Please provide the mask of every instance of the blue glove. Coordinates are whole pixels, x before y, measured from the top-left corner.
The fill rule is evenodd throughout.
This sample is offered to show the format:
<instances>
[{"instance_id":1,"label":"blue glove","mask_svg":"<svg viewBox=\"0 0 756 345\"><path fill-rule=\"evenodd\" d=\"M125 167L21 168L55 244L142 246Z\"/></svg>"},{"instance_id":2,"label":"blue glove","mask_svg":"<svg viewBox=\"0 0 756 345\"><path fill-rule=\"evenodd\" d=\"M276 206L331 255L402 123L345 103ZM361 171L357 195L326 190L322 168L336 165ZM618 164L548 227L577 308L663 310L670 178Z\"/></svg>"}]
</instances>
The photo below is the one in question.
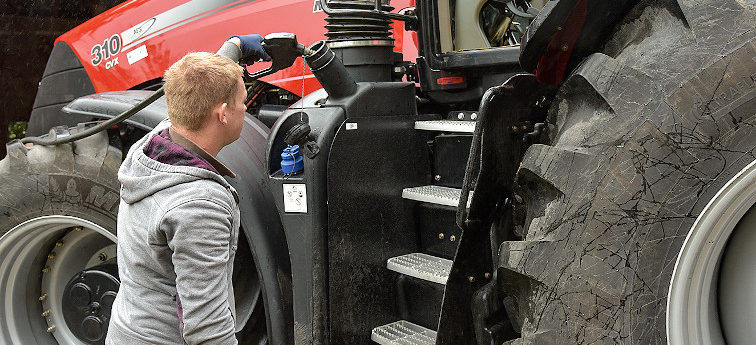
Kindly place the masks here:
<instances>
[{"instance_id":1,"label":"blue glove","mask_svg":"<svg viewBox=\"0 0 756 345\"><path fill-rule=\"evenodd\" d=\"M260 34L249 34L247 35L233 35L228 39L235 37L239 38L241 42L241 46L240 46L242 54L240 61L245 62L253 62L257 61L261 59L264 61L270 61L271 57L267 53L261 45L263 38Z\"/></svg>"}]
</instances>

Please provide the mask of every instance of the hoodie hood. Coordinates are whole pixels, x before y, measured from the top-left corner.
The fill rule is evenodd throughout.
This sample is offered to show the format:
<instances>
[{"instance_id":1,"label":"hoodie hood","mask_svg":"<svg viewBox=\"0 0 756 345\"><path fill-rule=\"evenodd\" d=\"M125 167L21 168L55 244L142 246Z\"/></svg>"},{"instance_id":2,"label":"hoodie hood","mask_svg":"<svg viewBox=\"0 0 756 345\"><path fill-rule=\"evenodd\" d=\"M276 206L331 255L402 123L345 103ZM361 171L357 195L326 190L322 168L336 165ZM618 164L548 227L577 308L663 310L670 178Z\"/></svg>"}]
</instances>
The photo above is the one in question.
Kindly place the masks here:
<instances>
[{"instance_id":1,"label":"hoodie hood","mask_svg":"<svg viewBox=\"0 0 756 345\"><path fill-rule=\"evenodd\" d=\"M170 122L164 121L143 138L134 144L130 149L118 172L118 178L121 184L121 199L128 204L133 204L160 191L177 185L191 182L202 179L213 179L229 190L231 186L222 176L215 172L200 167L171 165L157 161L147 156L144 152L144 148L154 136L164 129L170 126Z\"/></svg>"}]
</instances>

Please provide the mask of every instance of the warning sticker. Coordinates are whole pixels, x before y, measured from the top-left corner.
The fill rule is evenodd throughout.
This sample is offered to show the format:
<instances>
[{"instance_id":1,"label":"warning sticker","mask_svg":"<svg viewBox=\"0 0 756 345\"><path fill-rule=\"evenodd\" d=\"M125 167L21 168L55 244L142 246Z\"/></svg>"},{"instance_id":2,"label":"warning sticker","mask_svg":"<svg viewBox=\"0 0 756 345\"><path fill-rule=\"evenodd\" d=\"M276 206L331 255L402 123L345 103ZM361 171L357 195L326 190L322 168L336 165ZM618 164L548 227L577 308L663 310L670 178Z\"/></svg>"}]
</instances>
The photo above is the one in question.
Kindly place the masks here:
<instances>
[{"instance_id":1,"label":"warning sticker","mask_svg":"<svg viewBox=\"0 0 756 345\"><path fill-rule=\"evenodd\" d=\"M306 184L283 184L283 195L285 212L290 213L307 213L307 207Z\"/></svg>"}]
</instances>

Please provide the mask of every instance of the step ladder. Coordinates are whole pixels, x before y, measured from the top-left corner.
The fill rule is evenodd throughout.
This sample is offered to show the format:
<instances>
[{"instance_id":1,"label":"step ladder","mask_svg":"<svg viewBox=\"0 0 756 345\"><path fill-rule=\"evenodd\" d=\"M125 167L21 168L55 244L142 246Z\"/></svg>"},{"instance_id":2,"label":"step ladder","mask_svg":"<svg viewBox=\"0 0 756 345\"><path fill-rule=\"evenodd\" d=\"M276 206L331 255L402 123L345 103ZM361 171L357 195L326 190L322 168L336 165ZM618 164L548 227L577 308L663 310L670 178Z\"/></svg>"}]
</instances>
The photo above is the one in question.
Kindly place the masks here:
<instances>
[{"instance_id":1,"label":"step ladder","mask_svg":"<svg viewBox=\"0 0 756 345\"><path fill-rule=\"evenodd\" d=\"M423 253L410 253L388 259L387 264L388 269L402 274L427 281L446 285L454 261ZM437 332L404 320L391 323L372 329L371 339L375 342L382 345L434 345L437 337ZM460 201L461 189L434 185L428 185L402 189L402 197L405 199L453 207L457 207ZM474 133L476 121L452 120L433 120L429 121L415 121L414 129L429 131L463 133ZM472 192L470 192L467 205L468 208L472 199Z\"/></svg>"},{"instance_id":2,"label":"step ladder","mask_svg":"<svg viewBox=\"0 0 756 345\"><path fill-rule=\"evenodd\" d=\"M457 207L459 203L459 199L461 194L461 189L447 187L436 185L425 185L427 186L412 187L403 189L402 193L402 197L406 199L448 206ZM470 192L467 205L468 209L470 207L470 203L472 199L472 192Z\"/></svg>"},{"instance_id":3,"label":"step ladder","mask_svg":"<svg viewBox=\"0 0 756 345\"><path fill-rule=\"evenodd\" d=\"M436 340L437 332L431 330L404 320L400 320L386 325L374 328L372 332L371 339L375 342L382 345L434 345Z\"/></svg>"},{"instance_id":4,"label":"step ladder","mask_svg":"<svg viewBox=\"0 0 756 345\"><path fill-rule=\"evenodd\" d=\"M411 253L391 258L387 260L387 268L396 272L417 278L441 284L446 284L452 265L452 260L445 259L422 253ZM400 320L392 323L374 328L372 332L371 339L375 342L382 345L434 345L435 343L437 332L412 323L404 320Z\"/></svg>"},{"instance_id":5,"label":"step ladder","mask_svg":"<svg viewBox=\"0 0 756 345\"><path fill-rule=\"evenodd\" d=\"M422 253L412 253L387 259L387 268L393 271L417 278L441 284L446 284L452 265L452 260L445 259Z\"/></svg>"},{"instance_id":6,"label":"step ladder","mask_svg":"<svg viewBox=\"0 0 756 345\"><path fill-rule=\"evenodd\" d=\"M416 121L414 127L414 128L419 130L436 131L450 132L463 133L473 133L475 129L476 123L475 121L467 121L445 120L430 120L426 121Z\"/></svg>"}]
</instances>

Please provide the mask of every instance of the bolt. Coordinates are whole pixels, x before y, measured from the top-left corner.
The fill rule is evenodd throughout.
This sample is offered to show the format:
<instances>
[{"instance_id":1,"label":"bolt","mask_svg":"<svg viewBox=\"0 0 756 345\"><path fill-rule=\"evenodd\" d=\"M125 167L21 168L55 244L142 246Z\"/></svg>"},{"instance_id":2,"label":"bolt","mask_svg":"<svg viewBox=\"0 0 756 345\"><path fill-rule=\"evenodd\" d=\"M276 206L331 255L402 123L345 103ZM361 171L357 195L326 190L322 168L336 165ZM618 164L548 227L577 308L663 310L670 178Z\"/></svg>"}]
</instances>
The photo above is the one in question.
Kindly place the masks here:
<instances>
[{"instance_id":1,"label":"bolt","mask_svg":"<svg viewBox=\"0 0 756 345\"><path fill-rule=\"evenodd\" d=\"M438 238L441 240L443 240L445 235L443 234L445 233L439 233Z\"/></svg>"},{"instance_id":2,"label":"bolt","mask_svg":"<svg viewBox=\"0 0 756 345\"><path fill-rule=\"evenodd\" d=\"M523 200L521 196L517 194L514 195L515 200L518 204L522 204L523 202Z\"/></svg>"},{"instance_id":3,"label":"bolt","mask_svg":"<svg viewBox=\"0 0 756 345\"><path fill-rule=\"evenodd\" d=\"M478 114L476 113L472 113L470 117L472 121L473 120L476 120L478 116Z\"/></svg>"},{"instance_id":4,"label":"bolt","mask_svg":"<svg viewBox=\"0 0 756 345\"><path fill-rule=\"evenodd\" d=\"M486 279L490 279L491 275L491 273L487 272L484 274L484 276Z\"/></svg>"},{"instance_id":5,"label":"bolt","mask_svg":"<svg viewBox=\"0 0 756 345\"><path fill-rule=\"evenodd\" d=\"M463 120L464 118L464 113L460 112L457 116L459 120Z\"/></svg>"},{"instance_id":6,"label":"bolt","mask_svg":"<svg viewBox=\"0 0 756 345\"><path fill-rule=\"evenodd\" d=\"M107 254L105 252L101 252L98 256L99 260L103 262L107 260Z\"/></svg>"},{"instance_id":7,"label":"bolt","mask_svg":"<svg viewBox=\"0 0 756 345\"><path fill-rule=\"evenodd\" d=\"M456 236L455 235L451 235L449 238L451 242L454 242L456 240Z\"/></svg>"},{"instance_id":8,"label":"bolt","mask_svg":"<svg viewBox=\"0 0 756 345\"><path fill-rule=\"evenodd\" d=\"M441 180L441 176L439 175L435 175L434 179L436 180L434 181L439 181Z\"/></svg>"},{"instance_id":9,"label":"bolt","mask_svg":"<svg viewBox=\"0 0 756 345\"><path fill-rule=\"evenodd\" d=\"M64 241L62 240L59 241L55 243L57 244L54 244L58 247L62 247L64 245Z\"/></svg>"},{"instance_id":10,"label":"bolt","mask_svg":"<svg viewBox=\"0 0 756 345\"><path fill-rule=\"evenodd\" d=\"M56 256L56 252L53 252L49 253L47 257L49 258L47 259L54 259Z\"/></svg>"},{"instance_id":11,"label":"bolt","mask_svg":"<svg viewBox=\"0 0 756 345\"><path fill-rule=\"evenodd\" d=\"M79 226L75 227L74 230L78 232L79 231L83 231L83 227Z\"/></svg>"},{"instance_id":12,"label":"bolt","mask_svg":"<svg viewBox=\"0 0 756 345\"><path fill-rule=\"evenodd\" d=\"M42 312L41 316L46 317L48 317L50 314L51 313L49 309L47 310L46 310L43 312Z\"/></svg>"},{"instance_id":13,"label":"bolt","mask_svg":"<svg viewBox=\"0 0 756 345\"><path fill-rule=\"evenodd\" d=\"M56 331L56 327L57 326L53 325L49 327L48 326L47 331L48 333L52 333Z\"/></svg>"},{"instance_id":14,"label":"bolt","mask_svg":"<svg viewBox=\"0 0 756 345\"><path fill-rule=\"evenodd\" d=\"M566 44L565 44L561 46L561 50L566 52L569 48L570 47Z\"/></svg>"},{"instance_id":15,"label":"bolt","mask_svg":"<svg viewBox=\"0 0 756 345\"><path fill-rule=\"evenodd\" d=\"M45 301L48 295L45 293L43 294L39 297L39 301Z\"/></svg>"},{"instance_id":16,"label":"bolt","mask_svg":"<svg viewBox=\"0 0 756 345\"><path fill-rule=\"evenodd\" d=\"M473 283L475 280L476 279L472 276L469 276L468 279L470 283Z\"/></svg>"},{"instance_id":17,"label":"bolt","mask_svg":"<svg viewBox=\"0 0 756 345\"><path fill-rule=\"evenodd\" d=\"M51 270L52 269L48 266L46 266L42 269L42 273L49 273Z\"/></svg>"}]
</instances>

